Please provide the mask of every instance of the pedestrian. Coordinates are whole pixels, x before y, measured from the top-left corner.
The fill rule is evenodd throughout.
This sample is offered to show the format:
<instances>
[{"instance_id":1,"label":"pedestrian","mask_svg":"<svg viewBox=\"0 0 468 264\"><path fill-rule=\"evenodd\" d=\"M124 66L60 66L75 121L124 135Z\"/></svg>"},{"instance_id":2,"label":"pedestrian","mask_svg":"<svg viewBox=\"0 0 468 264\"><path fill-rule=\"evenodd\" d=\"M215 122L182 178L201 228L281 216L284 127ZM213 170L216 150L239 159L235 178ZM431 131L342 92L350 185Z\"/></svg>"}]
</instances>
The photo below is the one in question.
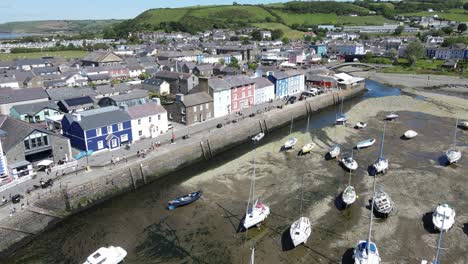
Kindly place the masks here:
<instances>
[{"instance_id":1,"label":"pedestrian","mask_svg":"<svg viewBox=\"0 0 468 264\"><path fill-rule=\"evenodd\" d=\"M10 207L9 216L12 217L13 215L13 209L14 208Z\"/></svg>"},{"instance_id":2,"label":"pedestrian","mask_svg":"<svg viewBox=\"0 0 468 264\"><path fill-rule=\"evenodd\" d=\"M111 164L115 166L115 159L113 155L112 154L111 160Z\"/></svg>"},{"instance_id":3,"label":"pedestrian","mask_svg":"<svg viewBox=\"0 0 468 264\"><path fill-rule=\"evenodd\" d=\"M137 153L137 157L140 157L140 151L138 149Z\"/></svg>"},{"instance_id":4,"label":"pedestrian","mask_svg":"<svg viewBox=\"0 0 468 264\"><path fill-rule=\"evenodd\" d=\"M23 202L20 206L22 212L23 210L24 212L24 204Z\"/></svg>"},{"instance_id":5,"label":"pedestrian","mask_svg":"<svg viewBox=\"0 0 468 264\"><path fill-rule=\"evenodd\" d=\"M2 202L3 204L7 202L6 198L5 197L4 195L2 198Z\"/></svg>"},{"instance_id":6,"label":"pedestrian","mask_svg":"<svg viewBox=\"0 0 468 264\"><path fill-rule=\"evenodd\" d=\"M46 168L46 174L49 175L49 168Z\"/></svg>"}]
</instances>

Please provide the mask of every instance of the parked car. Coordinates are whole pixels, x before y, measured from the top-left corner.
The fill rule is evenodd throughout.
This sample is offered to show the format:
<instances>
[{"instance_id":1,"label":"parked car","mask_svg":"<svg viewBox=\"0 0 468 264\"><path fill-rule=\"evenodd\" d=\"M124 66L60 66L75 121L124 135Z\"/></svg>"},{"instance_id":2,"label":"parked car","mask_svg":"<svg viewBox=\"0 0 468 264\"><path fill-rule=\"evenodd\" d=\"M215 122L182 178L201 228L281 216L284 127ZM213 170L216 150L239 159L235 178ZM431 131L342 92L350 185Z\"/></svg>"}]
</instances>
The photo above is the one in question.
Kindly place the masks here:
<instances>
[{"instance_id":1,"label":"parked car","mask_svg":"<svg viewBox=\"0 0 468 264\"><path fill-rule=\"evenodd\" d=\"M312 88L308 91L314 95L312 96L315 96L319 94L319 89L317 88Z\"/></svg>"},{"instance_id":2,"label":"parked car","mask_svg":"<svg viewBox=\"0 0 468 264\"><path fill-rule=\"evenodd\" d=\"M296 96L292 96L288 99L288 103L293 104L296 102L297 98Z\"/></svg>"},{"instance_id":3,"label":"parked car","mask_svg":"<svg viewBox=\"0 0 468 264\"><path fill-rule=\"evenodd\" d=\"M0 178L0 186L10 183L12 180L10 176L9 178L9 176L5 174L6 175L1 175Z\"/></svg>"},{"instance_id":4,"label":"parked car","mask_svg":"<svg viewBox=\"0 0 468 264\"><path fill-rule=\"evenodd\" d=\"M316 95L316 94L313 93L308 91L304 91L306 92L303 92L302 91L301 96L308 97L312 97Z\"/></svg>"},{"instance_id":5,"label":"parked car","mask_svg":"<svg viewBox=\"0 0 468 264\"><path fill-rule=\"evenodd\" d=\"M222 128L223 125L221 123L217 125L217 128Z\"/></svg>"},{"instance_id":6,"label":"parked car","mask_svg":"<svg viewBox=\"0 0 468 264\"><path fill-rule=\"evenodd\" d=\"M12 203L16 204L19 203L22 197L20 194L17 194L13 195L11 199Z\"/></svg>"}]
</instances>

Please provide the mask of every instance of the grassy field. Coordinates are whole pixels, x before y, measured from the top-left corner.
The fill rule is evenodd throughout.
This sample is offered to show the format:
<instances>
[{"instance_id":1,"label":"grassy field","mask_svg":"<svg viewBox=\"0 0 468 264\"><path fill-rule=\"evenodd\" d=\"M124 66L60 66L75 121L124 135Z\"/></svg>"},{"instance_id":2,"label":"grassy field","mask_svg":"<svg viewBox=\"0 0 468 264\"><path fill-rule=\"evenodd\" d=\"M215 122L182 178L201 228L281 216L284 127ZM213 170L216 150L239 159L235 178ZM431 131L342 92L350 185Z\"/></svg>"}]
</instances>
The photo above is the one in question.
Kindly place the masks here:
<instances>
[{"instance_id":1,"label":"grassy field","mask_svg":"<svg viewBox=\"0 0 468 264\"><path fill-rule=\"evenodd\" d=\"M398 59L400 65L394 65L390 67L383 68L381 72L390 73L415 74L425 74L448 75L459 75L461 74L452 70L442 68L444 61L442 60L418 60L414 66L406 66L407 60L405 59ZM468 71L464 72L462 76L468 77Z\"/></svg>"},{"instance_id":2,"label":"grassy field","mask_svg":"<svg viewBox=\"0 0 468 264\"><path fill-rule=\"evenodd\" d=\"M273 11L280 16L287 25L298 24L330 24L353 25L381 25L385 23L390 23L391 21L381 16L360 16L356 17L346 16L338 16L335 14L302 14L290 13L278 10Z\"/></svg>"},{"instance_id":3,"label":"grassy field","mask_svg":"<svg viewBox=\"0 0 468 264\"><path fill-rule=\"evenodd\" d=\"M40 58L46 56L62 57L67 59L76 58L80 58L84 57L87 53L86 51L57 51L55 52L43 52L25 53L5 54L1 53L0 56L0 60L4 61L6 60L7 61L16 59L35 58Z\"/></svg>"},{"instance_id":4,"label":"grassy field","mask_svg":"<svg viewBox=\"0 0 468 264\"><path fill-rule=\"evenodd\" d=\"M216 6L206 8L194 9L189 12L189 16L194 16L200 18L212 19L227 20L251 22L258 22L265 21L265 18L269 17L274 20L274 17L264 9L260 7L256 6Z\"/></svg>"},{"instance_id":5,"label":"grassy field","mask_svg":"<svg viewBox=\"0 0 468 264\"><path fill-rule=\"evenodd\" d=\"M294 30L280 23L254 23L253 25L257 27L262 28L273 30L276 29L280 29L284 32L284 36L289 38L290 39L298 39L303 38L304 34L304 32Z\"/></svg>"},{"instance_id":6,"label":"grassy field","mask_svg":"<svg viewBox=\"0 0 468 264\"><path fill-rule=\"evenodd\" d=\"M144 21L145 23L149 23L154 25L158 25L162 22L168 22L179 21L187 14L190 9L191 8L178 8L174 9L168 8L164 8L166 9L157 9L149 10L141 14L134 19L137 21Z\"/></svg>"},{"instance_id":7,"label":"grassy field","mask_svg":"<svg viewBox=\"0 0 468 264\"><path fill-rule=\"evenodd\" d=\"M450 9L450 10L443 12L426 12L406 13L405 13L401 15L410 16L432 16L437 15L441 18L447 19L450 20L464 22L468 22L468 11L467 11L460 9Z\"/></svg>"}]
</instances>

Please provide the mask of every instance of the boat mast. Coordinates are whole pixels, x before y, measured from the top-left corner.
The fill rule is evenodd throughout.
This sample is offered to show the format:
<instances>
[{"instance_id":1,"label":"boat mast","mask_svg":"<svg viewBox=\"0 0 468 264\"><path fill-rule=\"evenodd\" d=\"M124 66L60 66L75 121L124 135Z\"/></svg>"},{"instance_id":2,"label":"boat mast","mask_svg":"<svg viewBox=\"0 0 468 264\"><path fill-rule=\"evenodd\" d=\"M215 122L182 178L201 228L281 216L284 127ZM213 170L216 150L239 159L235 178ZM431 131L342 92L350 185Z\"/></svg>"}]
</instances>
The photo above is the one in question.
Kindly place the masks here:
<instances>
[{"instance_id":1,"label":"boat mast","mask_svg":"<svg viewBox=\"0 0 468 264\"><path fill-rule=\"evenodd\" d=\"M444 228L443 230L445 219L445 211L444 213L442 223L442 227L440 233L439 239L438 242L436 255L435 262L432 264L440 264L441 250L441 245L443 236Z\"/></svg>"},{"instance_id":2,"label":"boat mast","mask_svg":"<svg viewBox=\"0 0 468 264\"><path fill-rule=\"evenodd\" d=\"M255 247L252 247L251 250L251 259L250 264L254 264L255 258Z\"/></svg>"},{"instance_id":3,"label":"boat mast","mask_svg":"<svg viewBox=\"0 0 468 264\"><path fill-rule=\"evenodd\" d=\"M371 239L372 226L373 222L373 218L374 202L375 198L376 180L377 176L374 176L373 190L372 199L370 207L371 207L370 216L370 222L369 226L368 239L366 245L367 254L368 258L367 257L368 263L370 258L369 256Z\"/></svg>"},{"instance_id":4,"label":"boat mast","mask_svg":"<svg viewBox=\"0 0 468 264\"><path fill-rule=\"evenodd\" d=\"M246 210L246 217L248 217L250 205L251 199L252 201L252 207L255 202L254 201L254 197L255 179L255 164L256 148L254 149L253 166L253 173L251 181L251 186L250 186L248 202Z\"/></svg>"},{"instance_id":5,"label":"boat mast","mask_svg":"<svg viewBox=\"0 0 468 264\"><path fill-rule=\"evenodd\" d=\"M303 216L303 186L304 180L304 176L302 173L301 182L301 189L300 204L300 212L302 218Z\"/></svg>"},{"instance_id":6,"label":"boat mast","mask_svg":"<svg viewBox=\"0 0 468 264\"><path fill-rule=\"evenodd\" d=\"M458 118L457 116L455 129L454 133L454 137L453 146L455 149L456 145L457 130L458 122Z\"/></svg>"},{"instance_id":7,"label":"boat mast","mask_svg":"<svg viewBox=\"0 0 468 264\"><path fill-rule=\"evenodd\" d=\"M383 153L384 141L386 126L386 121L384 121L384 127L382 137L380 149L379 158L383 158Z\"/></svg>"},{"instance_id":8,"label":"boat mast","mask_svg":"<svg viewBox=\"0 0 468 264\"><path fill-rule=\"evenodd\" d=\"M289 135L290 134L292 134L293 124L293 117L291 117L290 131Z\"/></svg>"}]
</instances>

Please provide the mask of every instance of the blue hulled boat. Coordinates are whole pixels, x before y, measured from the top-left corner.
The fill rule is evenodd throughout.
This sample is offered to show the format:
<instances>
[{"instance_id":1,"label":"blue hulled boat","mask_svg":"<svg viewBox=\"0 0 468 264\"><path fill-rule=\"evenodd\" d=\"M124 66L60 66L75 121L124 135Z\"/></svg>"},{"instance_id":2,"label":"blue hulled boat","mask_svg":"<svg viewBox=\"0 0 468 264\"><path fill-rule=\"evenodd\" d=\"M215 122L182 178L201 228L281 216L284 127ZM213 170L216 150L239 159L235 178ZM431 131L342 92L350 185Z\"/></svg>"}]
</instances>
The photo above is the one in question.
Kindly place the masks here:
<instances>
[{"instance_id":1,"label":"blue hulled boat","mask_svg":"<svg viewBox=\"0 0 468 264\"><path fill-rule=\"evenodd\" d=\"M194 192L181 197L179 197L175 199L168 202L168 208L169 210L173 210L177 208L177 207L181 207L189 204L194 202L200 198L202 196L203 192L200 190L201 191Z\"/></svg>"}]
</instances>

